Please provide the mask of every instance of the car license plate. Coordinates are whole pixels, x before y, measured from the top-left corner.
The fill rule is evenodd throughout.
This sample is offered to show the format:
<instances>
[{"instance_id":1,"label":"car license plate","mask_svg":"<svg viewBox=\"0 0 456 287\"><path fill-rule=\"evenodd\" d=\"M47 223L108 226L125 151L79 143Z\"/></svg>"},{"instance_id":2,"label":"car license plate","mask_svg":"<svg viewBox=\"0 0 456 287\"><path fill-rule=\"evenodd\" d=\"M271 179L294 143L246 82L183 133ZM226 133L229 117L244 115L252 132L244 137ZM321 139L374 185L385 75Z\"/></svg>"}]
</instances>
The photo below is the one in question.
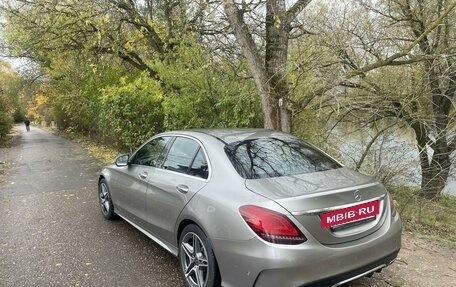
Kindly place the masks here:
<instances>
[{"instance_id":1,"label":"car license plate","mask_svg":"<svg viewBox=\"0 0 456 287\"><path fill-rule=\"evenodd\" d=\"M380 211L380 200L375 200L377 201L373 201L345 208L321 214L321 224L322 228L326 228L347 223L365 219L378 215Z\"/></svg>"}]
</instances>

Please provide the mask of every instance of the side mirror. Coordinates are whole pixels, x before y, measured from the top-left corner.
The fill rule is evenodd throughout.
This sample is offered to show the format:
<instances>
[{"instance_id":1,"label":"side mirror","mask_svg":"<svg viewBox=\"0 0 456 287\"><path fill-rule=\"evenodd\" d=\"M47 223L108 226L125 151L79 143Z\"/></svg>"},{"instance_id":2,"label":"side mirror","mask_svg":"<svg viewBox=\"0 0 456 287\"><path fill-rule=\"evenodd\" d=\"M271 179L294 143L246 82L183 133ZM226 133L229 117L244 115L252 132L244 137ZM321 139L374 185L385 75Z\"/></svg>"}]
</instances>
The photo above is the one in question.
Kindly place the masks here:
<instances>
[{"instance_id":1,"label":"side mirror","mask_svg":"<svg viewBox=\"0 0 456 287\"><path fill-rule=\"evenodd\" d=\"M125 154L126 155L121 155L116 158L115 162L116 166L120 167L127 166L128 164L129 159L129 155Z\"/></svg>"}]
</instances>

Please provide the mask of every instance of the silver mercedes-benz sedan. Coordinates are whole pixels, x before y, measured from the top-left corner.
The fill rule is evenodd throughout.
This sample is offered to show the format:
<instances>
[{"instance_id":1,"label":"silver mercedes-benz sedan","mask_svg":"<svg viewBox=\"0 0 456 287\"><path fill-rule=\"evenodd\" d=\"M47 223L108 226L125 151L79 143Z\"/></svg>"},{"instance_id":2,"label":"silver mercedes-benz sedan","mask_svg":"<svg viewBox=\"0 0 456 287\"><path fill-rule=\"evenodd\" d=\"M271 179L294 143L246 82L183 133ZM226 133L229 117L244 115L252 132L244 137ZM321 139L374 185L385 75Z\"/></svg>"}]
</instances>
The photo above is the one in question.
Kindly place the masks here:
<instances>
[{"instance_id":1,"label":"silver mercedes-benz sedan","mask_svg":"<svg viewBox=\"0 0 456 287\"><path fill-rule=\"evenodd\" d=\"M103 168L99 180L99 200L103 216L110 220L117 214L177 257L185 283L190 287L235 286L241 287L260 286L282 287L291 286L338 286L364 276L369 276L393 262L401 248L401 221L389 194L383 186L375 180L345 167L314 146L288 134L262 129L221 129L217 130L193 130L165 132L150 139L131 155L118 156L115 164Z\"/></svg>"}]
</instances>

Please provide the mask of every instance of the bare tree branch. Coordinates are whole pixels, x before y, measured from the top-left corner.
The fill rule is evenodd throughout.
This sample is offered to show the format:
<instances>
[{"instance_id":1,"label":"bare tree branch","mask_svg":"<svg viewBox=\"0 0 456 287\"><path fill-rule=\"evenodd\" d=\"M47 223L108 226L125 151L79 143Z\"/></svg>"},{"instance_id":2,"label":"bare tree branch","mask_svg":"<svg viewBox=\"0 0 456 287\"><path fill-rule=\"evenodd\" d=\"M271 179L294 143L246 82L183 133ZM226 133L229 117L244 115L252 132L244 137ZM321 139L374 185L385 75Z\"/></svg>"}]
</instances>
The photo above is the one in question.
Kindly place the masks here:
<instances>
[{"instance_id":1,"label":"bare tree branch","mask_svg":"<svg viewBox=\"0 0 456 287\"><path fill-rule=\"evenodd\" d=\"M453 1L440 15L440 16L431 23L415 40L400 51L390 56L383 60L381 60L368 64L358 69L351 70L346 73L335 81L317 90L311 95L300 100L294 108L299 110L304 108L311 103L313 99L340 85L348 80L357 76L360 76L368 72L382 67L406 64L424 60L427 56L415 56L413 61L412 59L404 60L397 60L407 55L418 45L445 20L448 15L456 6L456 1Z\"/></svg>"},{"instance_id":2,"label":"bare tree branch","mask_svg":"<svg viewBox=\"0 0 456 287\"><path fill-rule=\"evenodd\" d=\"M294 5L288 9L287 14L287 25L290 25L292 21L294 21L299 14L300 13L304 10L306 6L312 2L312 0L297 0Z\"/></svg>"}]
</instances>

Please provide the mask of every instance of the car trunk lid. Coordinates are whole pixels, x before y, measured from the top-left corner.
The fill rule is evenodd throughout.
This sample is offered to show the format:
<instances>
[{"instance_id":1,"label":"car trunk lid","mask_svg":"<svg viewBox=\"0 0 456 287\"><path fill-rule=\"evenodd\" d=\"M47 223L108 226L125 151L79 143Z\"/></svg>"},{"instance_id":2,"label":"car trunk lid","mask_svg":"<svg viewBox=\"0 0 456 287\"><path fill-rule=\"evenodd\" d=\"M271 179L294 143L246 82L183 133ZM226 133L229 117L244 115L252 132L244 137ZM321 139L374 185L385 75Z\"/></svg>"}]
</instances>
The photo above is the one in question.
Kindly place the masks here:
<instances>
[{"instance_id":1,"label":"car trunk lid","mask_svg":"<svg viewBox=\"0 0 456 287\"><path fill-rule=\"evenodd\" d=\"M304 228L309 233L322 244L337 244L358 239L372 233L380 227L384 220L387 200L385 188L371 178L346 168L341 168L326 171L281 177L258 179L249 179L244 182L248 189L275 201L290 212ZM356 220L347 217L348 211L353 210L357 212L363 208L372 211L373 205L377 206L377 214L364 215ZM322 217L328 223L333 226L323 226ZM337 214L345 220L334 222L337 218Z\"/></svg>"}]
</instances>

